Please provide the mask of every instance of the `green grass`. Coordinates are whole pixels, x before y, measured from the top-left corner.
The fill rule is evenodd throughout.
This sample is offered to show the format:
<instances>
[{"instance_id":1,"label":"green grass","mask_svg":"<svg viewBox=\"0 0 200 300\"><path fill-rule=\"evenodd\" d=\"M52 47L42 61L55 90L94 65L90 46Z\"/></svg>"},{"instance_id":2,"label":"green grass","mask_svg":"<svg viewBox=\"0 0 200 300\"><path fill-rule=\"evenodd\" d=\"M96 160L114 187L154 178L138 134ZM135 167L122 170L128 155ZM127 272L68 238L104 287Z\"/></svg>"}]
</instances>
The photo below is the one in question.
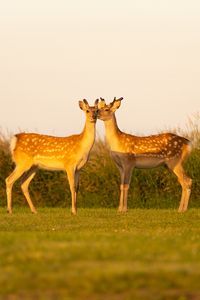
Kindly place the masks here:
<instances>
[{"instance_id":1,"label":"green grass","mask_svg":"<svg viewBox=\"0 0 200 300\"><path fill-rule=\"evenodd\" d=\"M147 300L186 300L190 299L195 300L200 299L199 279L200 275L200 209L191 209L180 215L176 210L154 209L130 209L127 214L119 215L115 209L79 209L77 217L71 216L69 208L38 208L38 215L32 215L28 208L14 207L14 215L7 215L5 208L0 208L0 299L88 299Z\"/></svg>"}]
</instances>

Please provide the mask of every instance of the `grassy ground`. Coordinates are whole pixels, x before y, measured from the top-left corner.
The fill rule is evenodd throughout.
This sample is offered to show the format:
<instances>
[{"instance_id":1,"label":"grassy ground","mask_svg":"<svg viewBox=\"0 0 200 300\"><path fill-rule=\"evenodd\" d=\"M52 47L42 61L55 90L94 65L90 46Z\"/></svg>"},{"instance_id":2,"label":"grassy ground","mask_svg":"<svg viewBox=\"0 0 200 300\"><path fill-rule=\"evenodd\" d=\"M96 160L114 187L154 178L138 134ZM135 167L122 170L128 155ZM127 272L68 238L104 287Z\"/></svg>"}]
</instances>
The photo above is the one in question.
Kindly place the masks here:
<instances>
[{"instance_id":1,"label":"grassy ground","mask_svg":"<svg viewBox=\"0 0 200 300\"><path fill-rule=\"evenodd\" d=\"M63 208L40 208L37 215L32 215L28 209L15 207L13 215L7 215L4 207L0 209L0 299L87 299L124 300L122 299L147 300L168 299L185 300L190 299L195 300L200 299L199 279L200 275L200 209L191 209L183 214L179 214L174 210L167 210L141 209L131 210L126 214L120 215L113 209L79 209L77 217L70 216L70 211Z\"/></svg>"}]
</instances>

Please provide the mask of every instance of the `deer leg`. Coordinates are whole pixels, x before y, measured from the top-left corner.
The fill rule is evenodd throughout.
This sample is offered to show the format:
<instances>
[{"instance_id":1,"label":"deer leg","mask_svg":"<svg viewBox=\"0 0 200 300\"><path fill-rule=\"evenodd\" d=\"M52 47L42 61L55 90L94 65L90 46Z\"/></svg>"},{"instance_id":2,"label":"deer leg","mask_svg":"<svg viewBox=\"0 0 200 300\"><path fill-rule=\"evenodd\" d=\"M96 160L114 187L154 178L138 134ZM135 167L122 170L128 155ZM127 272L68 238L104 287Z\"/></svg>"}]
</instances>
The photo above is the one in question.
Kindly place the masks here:
<instances>
[{"instance_id":1,"label":"deer leg","mask_svg":"<svg viewBox=\"0 0 200 300\"><path fill-rule=\"evenodd\" d=\"M71 210L73 215L76 215L77 211L76 202L76 188L75 171L71 169L68 169L67 172L69 183L71 193L72 205L72 210Z\"/></svg>"},{"instance_id":2,"label":"deer leg","mask_svg":"<svg viewBox=\"0 0 200 300\"><path fill-rule=\"evenodd\" d=\"M27 168L25 169L21 167L16 166L16 167L12 173L7 177L5 181L6 181L6 185L7 201L7 211L8 213L12 213L12 189L13 185L17 179L21 177L21 176L27 169Z\"/></svg>"},{"instance_id":3,"label":"deer leg","mask_svg":"<svg viewBox=\"0 0 200 300\"><path fill-rule=\"evenodd\" d=\"M118 212L122 212L126 211L124 209L124 200L126 196L125 193L125 171L123 167L120 167L118 166L120 173L121 178L120 191L120 198L119 203Z\"/></svg>"},{"instance_id":4,"label":"deer leg","mask_svg":"<svg viewBox=\"0 0 200 300\"><path fill-rule=\"evenodd\" d=\"M191 192L192 179L187 176L181 164L177 164L172 170L177 177L180 184L182 188L182 192L181 199L179 207L178 212L183 212L187 210L189 200Z\"/></svg>"},{"instance_id":5,"label":"deer leg","mask_svg":"<svg viewBox=\"0 0 200 300\"><path fill-rule=\"evenodd\" d=\"M124 201L124 170L121 168L119 168L121 177L120 192L120 198L119 203L118 212L122 212L123 211Z\"/></svg>"},{"instance_id":6,"label":"deer leg","mask_svg":"<svg viewBox=\"0 0 200 300\"><path fill-rule=\"evenodd\" d=\"M124 196L123 193L124 195L123 184L120 184L120 198L119 203L118 212L122 212L123 210L123 200Z\"/></svg>"},{"instance_id":7,"label":"deer leg","mask_svg":"<svg viewBox=\"0 0 200 300\"><path fill-rule=\"evenodd\" d=\"M133 168L129 166L127 167L126 167L124 176L123 193L123 212L127 212L127 204L128 192L130 184L131 179L132 171Z\"/></svg>"},{"instance_id":8,"label":"deer leg","mask_svg":"<svg viewBox=\"0 0 200 300\"><path fill-rule=\"evenodd\" d=\"M28 188L31 181L34 177L36 173L37 168L38 167L34 166L29 170L22 176L21 185L22 190L25 197L28 203L32 213L37 213L37 212L34 206L30 197L30 196Z\"/></svg>"},{"instance_id":9,"label":"deer leg","mask_svg":"<svg viewBox=\"0 0 200 300\"><path fill-rule=\"evenodd\" d=\"M129 167L119 168L121 176L120 193L120 199L118 211L121 212L126 212L127 210L127 201L128 193L131 177L132 171L132 167L128 166Z\"/></svg>"},{"instance_id":10,"label":"deer leg","mask_svg":"<svg viewBox=\"0 0 200 300\"><path fill-rule=\"evenodd\" d=\"M186 191L186 195L184 201L182 212L183 210L183 212L187 210L190 196L191 193L192 179L188 177L186 177L187 183Z\"/></svg>"},{"instance_id":11,"label":"deer leg","mask_svg":"<svg viewBox=\"0 0 200 300\"><path fill-rule=\"evenodd\" d=\"M126 212L127 212L127 200L128 196L129 184L124 184L123 187L123 210L121 211Z\"/></svg>"},{"instance_id":12,"label":"deer leg","mask_svg":"<svg viewBox=\"0 0 200 300\"><path fill-rule=\"evenodd\" d=\"M75 199L77 199L77 196L79 188L79 172L77 169L75 172Z\"/></svg>"}]
</instances>

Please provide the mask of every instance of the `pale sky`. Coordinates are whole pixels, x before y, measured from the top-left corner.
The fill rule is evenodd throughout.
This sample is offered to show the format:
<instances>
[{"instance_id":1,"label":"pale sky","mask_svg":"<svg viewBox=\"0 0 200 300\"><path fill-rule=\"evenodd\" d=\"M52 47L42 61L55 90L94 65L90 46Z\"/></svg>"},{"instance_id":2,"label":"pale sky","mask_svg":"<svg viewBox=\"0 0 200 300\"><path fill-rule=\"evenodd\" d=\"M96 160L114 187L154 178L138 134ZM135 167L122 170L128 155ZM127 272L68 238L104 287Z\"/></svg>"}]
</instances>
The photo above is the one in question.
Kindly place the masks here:
<instances>
[{"instance_id":1,"label":"pale sky","mask_svg":"<svg viewBox=\"0 0 200 300\"><path fill-rule=\"evenodd\" d=\"M61 136L80 132L83 127L85 118L83 112L79 109L78 101L85 98L91 103L100 96L111 102L114 96L119 97L124 97L122 104L116 115L120 129L133 134L152 134L167 128L184 127L189 117L200 111L200 0L58 0L0 0L0 128L11 133L22 131L36 132ZM98 121L97 128L98 132L103 132L102 122Z\"/></svg>"}]
</instances>

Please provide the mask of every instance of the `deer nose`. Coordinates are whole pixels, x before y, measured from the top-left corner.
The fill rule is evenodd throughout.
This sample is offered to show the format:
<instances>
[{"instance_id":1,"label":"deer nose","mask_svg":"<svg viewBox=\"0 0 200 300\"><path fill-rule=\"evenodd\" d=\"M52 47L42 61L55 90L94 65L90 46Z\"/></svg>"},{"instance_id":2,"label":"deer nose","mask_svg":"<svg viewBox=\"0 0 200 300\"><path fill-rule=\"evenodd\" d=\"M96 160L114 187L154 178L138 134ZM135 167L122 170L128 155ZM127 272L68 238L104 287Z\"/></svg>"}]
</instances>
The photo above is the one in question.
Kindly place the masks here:
<instances>
[{"instance_id":1,"label":"deer nose","mask_svg":"<svg viewBox=\"0 0 200 300\"><path fill-rule=\"evenodd\" d=\"M97 118L98 116L99 109L98 111L97 109L94 113L94 117Z\"/></svg>"}]
</instances>

